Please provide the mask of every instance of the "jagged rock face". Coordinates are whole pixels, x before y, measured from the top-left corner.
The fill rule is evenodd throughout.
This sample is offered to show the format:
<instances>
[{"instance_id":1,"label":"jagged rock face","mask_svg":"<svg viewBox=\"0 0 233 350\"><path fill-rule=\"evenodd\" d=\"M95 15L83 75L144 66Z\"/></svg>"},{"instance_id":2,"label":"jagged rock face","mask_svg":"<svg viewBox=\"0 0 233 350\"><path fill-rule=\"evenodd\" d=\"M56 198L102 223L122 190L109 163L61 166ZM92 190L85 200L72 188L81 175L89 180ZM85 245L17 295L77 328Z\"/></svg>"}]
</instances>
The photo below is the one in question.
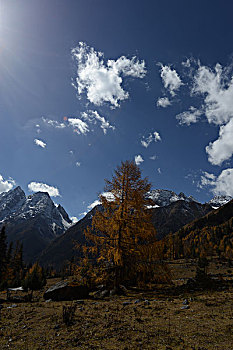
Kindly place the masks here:
<instances>
[{"instance_id":1,"label":"jagged rock face","mask_svg":"<svg viewBox=\"0 0 233 350\"><path fill-rule=\"evenodd\" d=\"M184 193L181 192L181 193L177 195L175 192L169 190L157 189L155 190L151 190L149 193L149 198L151 198L154 203L155 206L159 206L161 207L166 206L177 201L182 200L188 202L198 202L191 196L187 197Z\"/></svg>"},{"instance_id":2,"label":"jagged rock face","mask_svg":"<svg viewBox=\"0 0 233 350\"><path fill-rule=\"evenodd\" d=\"M26 200L16 213L10 217L10 222L19 222L30 219L35 217L40 216L43 221L45 221L50 228L54 232L54 237L64 232L64 230L70 227L71 220L69 219L68 215L62 207L59 208L55 206L48 193L44 192L38 192L27 197ZM63 211L64 217L62 214ZM68 218L68 221L65 220Z\"/></svg>"},{"instance_id":3,"label":"jagged rock face","mask_svg":"<svg viewBox=\"0 0 233 350\"><path fill-rule=\"evenodd\" d=\"M51 199L48 193L44 192L38 192L33 194L26 197L24 191L19 187L18 187L8 192L5 192L0 195L0 218L1 222L14 223L20 223L23 221L31 219L40 216L52 229L55 235L64 232L64 230L70 227L71 221L68 215L62 206L60 204L57 208Z\"/></svg>"},{"instance_id":4,"label":"jagged rock face","mask_svg":"<svg viewBox=\"0 0 233 350\"><path fill-rule=\"evenodd\" d=\"M24 192L19 186L14 189L10 191L1 193L0 196L0 221L2 221L2 222L18 211L25 202L26 201L26 197Z\"/></svg>"},{"instance_id":5,"label":"jagged rock face","mask_svg":"<svg viewBox=\"0 0 233 350\"><path fill-rule=\"evenodd\" d=\"M209 204L215 209L216 209L224 205L233 199L232 198L231 196L223 195L221 195L216 196L207 203Z\"/></svg>"},{"instance_id":6,"label":"jagged rock face","mask_svg":"<svg viewBox=\"0 0 233 350\"><path fill-rule=\"evenodd\" d=\"M2 224L6 224L6 229L8 237L8 241L12 241L14 242L18 240L23 243L25 260L34 259L36 255L50 243L54 239L71 226L71 221L68 216L63 207L60 206L56 207L47 192L38 192L26 197L24 191L19 187L18 187L8 192L2 193L0 196L0 219Z\"/></svg>"},{"instance_id":7,"label":"jagged rock face","mask_svg":"<svg viewBox=\"0 0 233 350\"><path fill-rule=\"evenodd\" d=\"M70 224L72 224L72 220L71 220L63 207L59 204L57 208L60 213L62 216L66 221L67 222Z\"/></svg>"}]
</instances>

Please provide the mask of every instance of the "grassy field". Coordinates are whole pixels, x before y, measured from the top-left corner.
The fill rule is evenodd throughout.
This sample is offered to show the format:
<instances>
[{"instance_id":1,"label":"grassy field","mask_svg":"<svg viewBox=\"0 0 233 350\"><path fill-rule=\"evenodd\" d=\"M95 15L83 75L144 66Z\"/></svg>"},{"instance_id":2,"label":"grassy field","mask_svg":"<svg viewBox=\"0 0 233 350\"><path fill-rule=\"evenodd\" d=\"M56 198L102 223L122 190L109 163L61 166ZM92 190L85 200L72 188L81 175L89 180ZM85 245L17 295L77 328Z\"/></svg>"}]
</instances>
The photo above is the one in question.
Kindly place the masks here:
<instances>
[{"instance_id":1,"label":"grassy field","mask_svg":"<svg viewBox=\"0 0 233 350\"><path fill-rule=\"evenodd\" d=\"M184 284L187 278L193 276L195 272L194 262L181 261L171 265L173 280L173 286L160 286L149 292L132 290L125 296L114 296L99 300L89 299L82 302L73 302L77 304L73 325L65 326L62 317L62 311L63 305L71 305L72 302L44 302L43 297L43 291L36 293L34 301L30 303L16 303L4 302L1 312L0 329L0 349L76 349L155 349L162 350L181 349L203 350L208 349L215 350L233 350L233 287L230 281L228 286L222 287L218 290L194 291L176 291L176 286ZM210 274L222 275L225 280L231 280L233 275L233 269L225 265L213 263L209 269ZM54 279L48 281L49 286L58 281ZM1 293L0 298L5 298L5 294Z\"/></svg>"}]
</instances>

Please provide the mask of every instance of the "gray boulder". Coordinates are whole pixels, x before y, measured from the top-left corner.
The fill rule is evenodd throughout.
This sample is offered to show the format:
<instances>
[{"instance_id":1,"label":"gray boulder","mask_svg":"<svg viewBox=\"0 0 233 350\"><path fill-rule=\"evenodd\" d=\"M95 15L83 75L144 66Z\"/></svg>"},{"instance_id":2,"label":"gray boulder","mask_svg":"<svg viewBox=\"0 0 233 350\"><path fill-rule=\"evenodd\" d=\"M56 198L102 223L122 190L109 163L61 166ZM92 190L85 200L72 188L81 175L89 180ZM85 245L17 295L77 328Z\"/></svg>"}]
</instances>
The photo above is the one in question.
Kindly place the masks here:
<instances>
[{"instance_id":1,"label":"gray boulder","mask_svg":"<svg viewBox=\"0 0 233 350\"><path fill-rule=\"evenodd\" d=\"M45 300L52 299L50 300L57 301L64 301L82 299L87 298L89 295L89 291L87 287L79 285L65 281L60 281L51 287L45 292L43 296Z\"/></svg>"}]
</instances>

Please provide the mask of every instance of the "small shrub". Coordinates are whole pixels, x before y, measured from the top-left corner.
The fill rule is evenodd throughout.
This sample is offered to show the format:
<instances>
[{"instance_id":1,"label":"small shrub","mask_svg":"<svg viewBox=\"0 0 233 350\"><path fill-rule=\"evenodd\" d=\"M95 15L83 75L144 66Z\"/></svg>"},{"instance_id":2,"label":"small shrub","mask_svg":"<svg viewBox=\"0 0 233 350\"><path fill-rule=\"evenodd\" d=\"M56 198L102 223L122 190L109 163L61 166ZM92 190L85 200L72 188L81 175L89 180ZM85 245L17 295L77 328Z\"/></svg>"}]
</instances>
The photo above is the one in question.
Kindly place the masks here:
<instances>
[{"instance_id":1,"label":"small shrub","mask_svg":"<svg viewBox=\"0 0 233 350\"><path fill-rule=\"evenodd\" d=\"M74 317L77 305L72 305L70 306L63 306L63 322L68 326L74 323Z\"/></svg>"}]
</instances>

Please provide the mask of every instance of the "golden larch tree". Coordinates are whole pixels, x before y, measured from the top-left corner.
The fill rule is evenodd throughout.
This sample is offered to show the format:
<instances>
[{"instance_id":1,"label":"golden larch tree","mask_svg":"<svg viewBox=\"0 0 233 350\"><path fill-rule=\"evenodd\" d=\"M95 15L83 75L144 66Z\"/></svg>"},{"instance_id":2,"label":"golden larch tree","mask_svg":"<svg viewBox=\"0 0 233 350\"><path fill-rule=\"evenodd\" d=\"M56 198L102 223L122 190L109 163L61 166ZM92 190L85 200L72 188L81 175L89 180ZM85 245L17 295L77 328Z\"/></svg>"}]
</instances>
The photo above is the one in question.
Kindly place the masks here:
<instances>
[{"instance_id":1,"label":"golden larch tree","mask_svg":"<svg viewBox=\"0 0 233 350\"><path fill-rule=\"evenodd\" d=\"M157 242L155 229L151 221L151 215L148 208L152 203L148 195L151 185L146 178L142 179L139 167L133 161L124 161L116 169L111 181L106 180L105 192L99 196L100 200L102 206L97 210L92 220L92 226L86 230L85 235L87 239L91 242L91 250L99 257L95 261L97 266L109 271L113 271L115 289L118 288L120 283L123 281L141 277L145 279L150 269L149 267L157 257L156 252Z\"/></svg>"}]
</instances>

